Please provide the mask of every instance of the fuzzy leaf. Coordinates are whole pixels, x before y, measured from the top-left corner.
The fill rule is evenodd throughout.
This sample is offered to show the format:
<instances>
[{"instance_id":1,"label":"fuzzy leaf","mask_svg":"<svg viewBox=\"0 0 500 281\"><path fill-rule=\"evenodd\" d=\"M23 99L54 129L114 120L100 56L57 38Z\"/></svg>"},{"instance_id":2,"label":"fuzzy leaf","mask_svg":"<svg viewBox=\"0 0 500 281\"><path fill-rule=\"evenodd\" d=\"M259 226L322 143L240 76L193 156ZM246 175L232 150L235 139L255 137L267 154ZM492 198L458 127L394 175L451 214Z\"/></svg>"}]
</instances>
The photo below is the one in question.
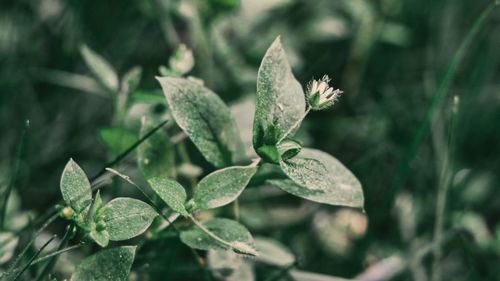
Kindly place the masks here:
<instances>
[{"instance_id":1,"label":"fuzzy leaf","mask_svg":"<svg viewBox=\"0 0 500 281\"><path fill-rule=\"evenodd\" d=\"M149 179L155 177L175 176L175 152L174 147L164 130L160 129L138 146L138 162L140 170L146 179ZM142 125L140 135L143 137L156 126L149 121L144 121Z\"/></svg>"},{"instance_id":2,"label":"fuzzy leaf","mask_svg":"<svg viewBox=\"0 0 500 281\"><path fill-rule=\"evenodd\" d=\"M101 56L92 50L87 46L83 45L80 50L85 62L89 68L99 81L104 86L111 92L116 93L118 89L119 84L118 79L116 72L110 64Z\"/></svg>"},{"instance_id":3,"label":"fuzzy leaf","mask_svg":"<svg viewBox=\"0 0 500 281\"><path fill-rule=\"evenodd\" d=\"M253 146L257 153L260 153L259 148L265 145L272 146L276 145L278 141L301 117L305 110L305 99L303 90L299 82L295 79L285 53L282 47L280 37L278 37L272 44L267 51L262 61L258 72L257 85L257 98L256 109L253 128Z\"/></svg>"},{"instance_id":4,"label":"fuzzy leaf","mask_svg":"<svg viewBox=\"0 0 500 281\"><path fill-rule=\"evenodd\" d=\"M90 280L95 281L107 281L111 280L116 281L123 281L127 280L135 255L136 246L123 246L110 249L106 249L98 252L97 253L86 258L76 267L75 271L71 277L71 281L86 281Z\"/></svg>"},{"instance_id":5,"label":"fuzzy leaf","mask_svg":"<svg viewBox=\"0 0 500 281\"><path fill-rule=\"evenodd\" d=\"M253 239L249 231L242 225L235 221L222 218L215 218L202 222L202 225L212 232L213 234L230 243L253 250ZM193 248L202 250L217 249L224 249L228 250L232 248L215 240L197 226L193 226L186 230L182 231L180 237L182 242Z\"/></svg>"},{"instance_id":6,"label":"fuzzy leaf","mask_svg":"<svg viewBox=\"0 0 500 281\"><path fill-rule=\"evenodd\" d=\"M196 208L203 209L208 209L220 207L230 203L238 197L247 185L254 174L256 173L257 169L256 165L252 164L248 166L234 166L215 171L202 179L195 190L193 200Z\"/></svg>"},{"instance_id":7,"label":"fuzzy leaf","mask_svg":"<svg viewBox=\"0 0 500 281\"><path fill-rule=\"evenodd\" d=\"M238 134L235 123L228 108L220 98L213 92L201 85L193 81L179 78L167 77L158 77L170 109L175 120L181 129L185 132L206 159L216 167L222 167L232 165L235 153L241 141Z\"/></svg>"},{"instance_id":8,"label":"fuzzy leaf","mask_svg":"<svg viewBox=\"0 0 500 281\"><path fill-rule=\"evenodd\" d=\"M84 171L80 168L76 162L70 159L66 165L62 174L60 183L60 187L62 195L64 200L75 212L79 212L83 211L87 207L88 207L92 199L91 185Z\"/></svg>"},{"instance_id":9,"label":"fuzzy leaf","mask_svg":"<svg viewBox=\"0 0 500 281\"><path fill-rule=\"evenodd\" d=\"M184 205L187 197L185 190L182 185L175 181L164 177L155 177L148 180L148 182L151 187L160 198L173 210L179 213L184 216L187 216L188 214Z\"/></svg>"},{"instance_id":10,"label":"fuzzy leaf","mask_svg":"<svg viewBox=\"0 0 500 281\"><path fill-rule=\"evenodd\" d=\"M304 148L297 156L289 160L280 162L281 168L291 180L270 180L268 182L292 194L313 201L333 205L340 205L354 207L363 207L364 202L362 188L360 183L354 175L341 163L335 158L324 152L317 150Z\"/></svg>"},{"instance_id":11,"label":"fuzzy leaf","mask_svg":"<svg viewBox=\"0 0 500 281\"><path fill-rule=\"evenodd\" d=\"M146 203L137 199L127 198L115 198L104 206L102 210L103 220L106 224L106 228L109 234L109 239L113 241L118 241L130 239L143 233L150 225L155 217L158 215L152 207Z\"/></svg>"}]
</instances>

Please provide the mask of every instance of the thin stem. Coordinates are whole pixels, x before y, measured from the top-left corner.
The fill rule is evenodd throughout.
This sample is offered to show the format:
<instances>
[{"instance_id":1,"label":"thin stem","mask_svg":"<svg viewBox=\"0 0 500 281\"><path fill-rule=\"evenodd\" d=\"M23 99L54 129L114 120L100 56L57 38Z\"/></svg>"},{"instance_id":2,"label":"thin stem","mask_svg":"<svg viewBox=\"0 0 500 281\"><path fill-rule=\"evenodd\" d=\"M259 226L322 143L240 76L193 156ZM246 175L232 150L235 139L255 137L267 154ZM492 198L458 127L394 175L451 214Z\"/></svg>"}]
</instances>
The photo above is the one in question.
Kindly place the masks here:
<instances>
[{"instance_id":1,"label":"thin stem","mask_svg":"<svg viewBox=\"0 0 500 281\"><path fill-rule=\"evenodd\" d=\"M286 138L295 130L299 127L302 122L310 111L312 107L308 107L301 117L294 123L278 141L277 143L280 143Z\"/></svg>"},{"instance_id":2,"label":"thin stem","mask_svg":"<svg viewBox=\"0 0 500 281\"><path fill-rule=\"evenodd\" d=\"M58 235L54 235L35 253L21 270L16 275L13 281L16 281L26 270L38 256L57 236Z\"/></svg>"},{"instance_id":3,"label":"thin stem","mask_svg":"<svg viewBox=\"0 0 500 281\"><path fill-rule=\"evenodd\" d=\"M25 140L26 133L29 127L29 120L26 120L22 131L20 137L15 158L13 173L11 179L3 197L3 201L1 205L0 216L0 230L5 230L6 211L9 197L17 179L18 174L20 165L22 153L24 148Z\"/></svg>"},{"instance_id":4,"label":"thin stem","mask_svg":"<svg viewBox=\"0 0 500 281\"><path fill-rule=\"evenodd\" d=\"M390 204L396 188L403 183L407 176L410 167L409 165L416 154L427 133L431 121L434 116L436 111L448 90L452 81L455 77L458 69L464 58L468 48L474 41L475 37L481 29L497 4L494 0L492 3L486 7L476 20L459 47L455 53L440 83L427 107L426 112L417 130L411 143L406 150L403 158L399 163L389 187L389 193L386 197L386 204Z\"/></svg>"},{"instance_id":5,"label":"thin stem","mask_svg":"<svg viewBox=\"0 0 500 281\"><path fill-rule=\"evenodd\" d=\"M152 129L145 135L133 144L126 150L118 156L113 160L105 165L97 174L90 179L91 182L95 181L95 180L101 176L106 172L106 168L112 167L116 165L133 151L141 144L162 127L169 122L169 120L165 120Z\"/></svg>"},{"instance_id":6,"label":"thin stem","mask_svg":"<svg viewBox=\"0 0 500 281\"><path fill-rule=\"evenodd\" d=\"M7 272L9 273L6 275L12 274L12 273L14 269L24 256L27 252L28 250L34 242L37 237L42 233L44 229L54 221L58 216L58 214L54 214L49 218L35 234L17 257L16 259L9 268Z\"/></svg>"},{"instance_id":7,"label":"thin stem","mask_svg":"<svg viewBox=\"0 0 500 281\"><path fill-rule=\"evenodd\" d=\"M42 257L40 257L36 259L32 262L32 265L42 262L50 258L61 254L84 246L86 244L77 244L53 252Z\"/></svg>"},{"instance_id":8,"label":"thin stem","mask_svg":"<svg viewBox=\"0 0 500 281\"><path fill-rule=\"evenodd\" d=\"M36 281L41 281L43 280L45 276L49 274L53 268L57 260L57 256L54 256L47 262L36 279ZM68 225L65 232L61 242L60 243L57 250L59 250L64 249L67 245L71 237L71 235L74 226L71 224L72 225ZM31 265L35 264L37 260L33 261Z\"/></svg>"},{"instance_id":9,"label":"thin stem","mask_svg":"<svg viewBox=\"0 0 500 281\"><path fill-rule=\"evenodd\" d=\"M455 129L456 125L456 120L458 113L459 100L458 96L455 95L452 113L450 121L450 130L448 138L448 153L444 156L442 169L440 175L437 193L436 220L434 230L434 241L441 241L442 239L444 228L444 221L447 197L452 175L453 174L452 161L454 142ZM440 244L437 244L433 251L433 267L432 280L437 281L441 280L441 268L442 248Z\"/></svg>"}]
</instances>

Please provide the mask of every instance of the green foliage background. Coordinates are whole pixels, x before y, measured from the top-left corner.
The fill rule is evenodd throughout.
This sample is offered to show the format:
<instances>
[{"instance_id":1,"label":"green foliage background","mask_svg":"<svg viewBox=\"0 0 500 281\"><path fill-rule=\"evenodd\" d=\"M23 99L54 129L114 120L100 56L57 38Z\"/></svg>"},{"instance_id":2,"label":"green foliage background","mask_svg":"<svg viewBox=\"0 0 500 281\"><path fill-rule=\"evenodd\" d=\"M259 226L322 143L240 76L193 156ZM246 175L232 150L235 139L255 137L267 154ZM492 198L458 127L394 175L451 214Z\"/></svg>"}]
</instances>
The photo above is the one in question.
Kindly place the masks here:
<instances>
[{"instance_id":1,"label":"green foliage background","mask_svg":"<svg viewBox=\"0 0 500 281\"><path fill-rule=\"evenodd\" d=\"M436 197L443 160L450 154L453 170L444 219L445 232L454 234L443 246L442 275L451 280L496 280L500 274L500 225L499 162L500 148L500 9L496 7L468 48L449 89L433 113L431 125L412 157L412 144L432 98L459 47L475 21L491 1L345 0L341 1L277 0L212 1L124 0L117 1L8 0L0 2L0 190L5 190L14 172L16 149L25 120L31 120L14 187L20 201L20 210L40 214L60 199L58 184L62 169L70 156L76 159L89 175L95 175L113 156L98 138L99 129L116 125L114 102L93 82L69 73L92 76L80 54L80 45L85 44L108 60L121 76L133 66L142 66L143 74L138 89L150 92L158 91L158 67L165 64L181 42L193 50L196 63L191 75L200 78L229 105L247 97L254 97L257 69L266 49L277 35L281 36L295 75L304 87L310 79L330 74L334 84L346 92L332 110L312 113L301 132L307 139L308 145L333 154L354 172L363 186L368 227L365 234L355 239L348 235L349 249L341 252L343 240L333 235L339 226L333 215L339 208L308 203L292 197L269 199L242 205L242 219L248 216L259 223L249 227L253 233L276 238L296 253L299 269L352 279L387 257L401 257L410 262L418 251L431 243L436 216ZM132 270L138 280L162 280L166 274L174 280L195 280L203 275L193 273L192 262L178 241L165 239L150 248L149 256L138 254ZM427 255L410 269L396 276L394 280L426 280L431 274L432 255ZM455 135L450 147L448 140L453 96L460 96ZM186 143L193 162L207 170L211 168L191 143ZM107 191L112 198L119 194L137 195L131 188L117 182ZM64 276L68 270L63 263L54 270ZM62 232L62 223L51 226L51 232ZM274 213L275 224L263 223ZM251 119L250 109L243 117ZM84 249L84 254L96 249Z\"/></svg>"}]
</instances>

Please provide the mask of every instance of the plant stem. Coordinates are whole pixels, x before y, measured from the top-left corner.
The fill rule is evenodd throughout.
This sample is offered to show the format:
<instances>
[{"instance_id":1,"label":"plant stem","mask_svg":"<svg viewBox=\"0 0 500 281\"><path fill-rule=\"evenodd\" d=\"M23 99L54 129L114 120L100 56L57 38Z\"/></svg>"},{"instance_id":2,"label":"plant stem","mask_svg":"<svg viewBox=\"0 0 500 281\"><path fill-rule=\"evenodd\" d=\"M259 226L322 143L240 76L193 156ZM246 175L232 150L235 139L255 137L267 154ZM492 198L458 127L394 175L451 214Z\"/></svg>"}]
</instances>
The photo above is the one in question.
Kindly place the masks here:
<instances>
[{"instance_id":1,"label":"plant stem","mask_svg":"<svg viewBox=\"0 0 500 281\"><path fill-rule=\"evenodd\" d=\"M388 193L385 204L391 204L394 193L397 187L404 183L409 171L409 164L415 156L419 147L425 138L430 125L431 120L449 88L451 83L455 77L458 69L465 56L467 49L474 41L475 37L481 29L497 4L494 0L492 3L486 7L476 20L457 50L454 55L440 83L428 105L426 112L417 130L411 143L406 150L402 159L398 165L394 174L394 176L389 186Z\"/></svg>"},{"instance_id":2,"label":"plant stem","mask_svg":"<svg viewBox=\"0 0 500 281\"><path fill-rule=\"evenodd\" d=\"M279 144L280 143L286 138L295 130L299 127L302 122L310 111L312 107L308 107L303 114L283 135L278 141L277 143Z\"/></svg>"},{"instance_id":3,"label":"plant stem","mask_svg":"<svg viewBox=\"0 0 500 281\"><path fill-rule=\"evenodd\" d=\"M16 281L26 270L38 256L57 236L58 235L54 235L34 254L22 269L18 272L13 280L14 281ZM8 273L7 276L9 275Z\"/></svg>"},{"instance_id":4,"label":"plant stem","mask_svg":"<svg viewBox=\"0 0 500 281\"><path fill-rule=\"evenodd\" d=\"M453 172L452 161L453 161L454 139L456 123L456 119L458 114L459 98L455 95L454 100L452 113L450 121L450 130L448 140L448 153L444 156L442 169L440 175L437 193L436 218L434 229L434 241L441 241L442 239L444 228L444 221L447 197ZM441 268L442 248L440 244L437 244L433 251L432 281L437 281L441 280Z\"/></svg>"},{"instance_id":5,"label":"plant stem","mask_svg":"<svg viewBox=\"0 0 500 281\"><path fill-rule=\"evenodd\" d=\"M5 230L5 225L7 206L9 197L17 179L17 176L19 171L22 153L24 148L25 140L26 133L29 127L29 120L26 120L22 131L20 137L15 158L13 173L11 179L3 196L3 201L1 205L0 216L0 230Z\"/></svg>"},{"instance_id":6,"label":"plant stem","mask_svg":"<svg viewBox=\"0 0 500 281\"><path fill-rule=\"evenodd\" d=\"M35 259L32 263L32 265L42 262L50 258L61 254L84 246L86 244L76 244L53 252L42 257Z\"/></svg>"}]
</instances>

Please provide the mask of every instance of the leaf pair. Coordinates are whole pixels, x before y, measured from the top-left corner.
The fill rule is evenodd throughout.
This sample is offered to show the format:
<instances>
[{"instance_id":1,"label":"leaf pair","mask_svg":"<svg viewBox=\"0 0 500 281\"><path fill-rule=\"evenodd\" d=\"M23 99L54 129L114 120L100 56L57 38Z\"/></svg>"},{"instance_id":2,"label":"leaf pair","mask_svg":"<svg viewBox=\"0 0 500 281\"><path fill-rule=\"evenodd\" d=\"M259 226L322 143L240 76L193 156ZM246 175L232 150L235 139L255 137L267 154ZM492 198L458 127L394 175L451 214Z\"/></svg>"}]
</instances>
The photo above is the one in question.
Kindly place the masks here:
<instances>
[{"instance_id":1,"label":"leaf pair","mask_svg":"<svg viewBox=\"0 0 500 281\"><path fill-rule=\"evenodd\" d=\"M241 193L257 170L255 163L247 166L234 166L218 170L206 176L200 181L195 189L192 200L187 204L187 196L184 188L176 181L163 177L155 177L148 179L148 183L155 192L170 208L184 216L188 216L192 212L198 209L210 209L220 207L233 202Z\"/></svg>"},{"instance_id":2,"label":"leaf pair","mask_svg":"<svg viewBox=\"0 0 500 281\"><path fill-rule=\"evenodd\" d=\"M92 205L92 192L90 183L84 171L79 167L77 163L70 159L65 168L62 174L60 186L61 192L64 200L69 206L73 212L71 219L86 232L88 236L102 247L106 247L110 241L118 241L130 239L143 233L150 225L155 217L158 215L152 207L142 201L131 198L115 198L103 206L99 192L96 196Z\"/></svg>"}]
</instances>

